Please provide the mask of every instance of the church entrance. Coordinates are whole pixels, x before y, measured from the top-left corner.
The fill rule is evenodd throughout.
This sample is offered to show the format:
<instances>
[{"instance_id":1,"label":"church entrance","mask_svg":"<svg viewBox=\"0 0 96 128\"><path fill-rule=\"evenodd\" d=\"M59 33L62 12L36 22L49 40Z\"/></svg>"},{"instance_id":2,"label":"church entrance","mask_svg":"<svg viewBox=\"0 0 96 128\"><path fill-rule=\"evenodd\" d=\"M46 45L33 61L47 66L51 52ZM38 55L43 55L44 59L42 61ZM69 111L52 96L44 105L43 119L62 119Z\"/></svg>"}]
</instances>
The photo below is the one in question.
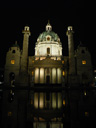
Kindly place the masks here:
<instances>
[{"instance_id":1,"label":"church entrance","mask_svg":"<svg viewBox=\"0 0 96 128\"><path fill-rule=\"evenodd\" d=\"M46 77L46 83L49 84L50 82L50 76L48 74Z\"/></svg>"}]
</instances>

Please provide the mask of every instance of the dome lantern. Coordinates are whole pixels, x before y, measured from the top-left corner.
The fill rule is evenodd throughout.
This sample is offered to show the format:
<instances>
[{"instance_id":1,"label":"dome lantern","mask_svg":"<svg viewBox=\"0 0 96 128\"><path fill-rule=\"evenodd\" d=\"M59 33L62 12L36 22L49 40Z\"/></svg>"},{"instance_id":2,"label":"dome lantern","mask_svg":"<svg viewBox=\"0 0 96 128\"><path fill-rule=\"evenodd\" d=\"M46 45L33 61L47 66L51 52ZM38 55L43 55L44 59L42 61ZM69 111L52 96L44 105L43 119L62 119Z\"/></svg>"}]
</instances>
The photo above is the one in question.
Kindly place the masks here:
<instances>
[{"instance_id":1,"label":"dome lantern","mask_svg":"<svg viewBox=\"0 0 96 128\"><path fill-rule=\"evenodd\" d=\"M50 24L48 20L48 24L46 26L46 31L51 31L52 30L52 26Z\"/></svg>"}]
</instances>

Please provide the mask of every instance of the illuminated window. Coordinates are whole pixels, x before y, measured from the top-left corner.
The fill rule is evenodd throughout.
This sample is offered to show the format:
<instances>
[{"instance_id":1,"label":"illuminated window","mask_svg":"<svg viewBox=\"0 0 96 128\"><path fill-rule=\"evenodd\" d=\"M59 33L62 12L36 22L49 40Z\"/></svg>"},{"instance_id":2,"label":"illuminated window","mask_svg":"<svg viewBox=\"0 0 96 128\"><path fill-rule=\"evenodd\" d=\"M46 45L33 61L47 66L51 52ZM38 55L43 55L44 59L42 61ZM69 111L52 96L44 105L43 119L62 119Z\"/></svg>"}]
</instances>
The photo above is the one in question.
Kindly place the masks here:
<instances>
[{"instance_id":1,"label":"illuminated window","mask_svg":"<svg viewBox=\"0 0 96 128\"><path fill-rule=\"evenodd\" d=\"M87 94L85 90L84 92L84 96L88 95Z\"/></svg>"},{"instance_id":2,"label":"illuminated window","mask_svg":"<svg viewBox=\"0 0 96 128\"><path fill-rule=\"evenodd\" d=\"M47 37L47 40L50 41L50 37Z\"/></svg>"},{"instance_id":3,"label":"illuminated window","mask_svg":"<svg viewBox=\"0 0 96 128\"><path fill-rule=\"evenodd\" d=\"M89 116L89 112L85 112L85 117L88 117Z\"/></svg>"},{"instance_id":4,"label":"illuminated window","mask_svg":"<svg viewBox=\"0 0 96 128\"><path fill-rule=\"evenodd\" d=\"M33 77L34 73L32 70L32 75Z\"/></svg>"},{"instance_id":5,"label":"illuminated window","mask_svg":"<svg viewBox=\"0 0 96 128\"><path fill-rule=\"evenodd\" d=\"M34 117L34 121L38 121L38 118L36 117Z\"/></svg>"},{"instance_id":6,"label":"illuminated window","mask_svg":"<svg viewBox=\"0 0 96 128\"><path fill-rule=\"evenodd\" d=\"M12 116L12 112L8 112L8 116Z\"/></svg>"},{"instance_id":7,"label":"illuminated window","mask_svg":"<svg viewBox=\"0 0 96 128\"><path fill-rule=\"evenodd\" d=\"M56 57L51 57L51 59L56 60Z\"/></svg>"},{"instance_id":8,"label":"illuminated window","mask_svg":"<svg viewBox=\"0 0 96 128\"><path fill-rule=\"evenodd\" d=\"M47 57L40 57L40 60L42 60L46 58Z\"/></svg>"},{"instance_id":9,"label":"illuminated window","mask_svg":"<svg viewBox=\"0 0 96 128\"><path fill-rule=\"evenodd\" d=\"M50 48L47 48L47 55L51 54L50 53Z\"/></svg>"},{"instance_id":10,"label":"illuminated window","mask_svg":"<svg viewBox=\"0 0 96 128\"><path fill-rule=\"evenodd\" d=\"M61 60L61 57L57 57L57 60Z\"/></svg>"},{"instance_id":11,"label":"illuminated window","mask_svg":"<svg viewBox=\"0 0 96 128\"><path fill-rule=\"evenodd\" d=\"M63 71L62 75L65 76L65 72Z\"/></svg>"},{"instance_id":12,"label":"illuminated window","mask_svg":"<svg viewBox=\"0 0 96 128\"><path fill-rule=\"evenodd\" d=\"M66 103L64 99L63 102L64 107Z\"/></svg>"},{"instance_id":13,"label":"illuminated window","mask_svg":"<svg viewBox=\"0 0 96 128\"><path fill-rule=\"evenodd\" d=\"M46 121L41 117L39 117L39 121Z\"/></svg>"},{"instance_id":14,"label":"illuminated window","mask_svg":"<svg viewBox=\"0 0 96 128\"><path fill-rule=\"evenodd\" d=\"M39 57L36 57L35 60L39 60Z\"/></svg>"},{"instance_id":15,"label":"illuminated window","mask_svg":"<svg viewBox=\"0 0 96 128\"><path fill-rule=\"evenodd\" d=\"M82 64L86 64L86 61L84 60L82 60Z\"/></svg>"},{"instance_id":16,"label":"illuminated window","mask_svg":"<svg viewBox=\"0 0 96 128\"><path fill-rule=\"evenodd\" d=\"M11 64L15 64L15 60L11 60Z\"/></svg>"},{"instance_id":17,"label":"illuminated window","mask_svg":"<svg viewBox=\"0 0 96 128\"><path fill-rule=\"evenodd\" d=\"M64 64L64 60L63 59L62 64Z\"/></svg>"}]
</instances>

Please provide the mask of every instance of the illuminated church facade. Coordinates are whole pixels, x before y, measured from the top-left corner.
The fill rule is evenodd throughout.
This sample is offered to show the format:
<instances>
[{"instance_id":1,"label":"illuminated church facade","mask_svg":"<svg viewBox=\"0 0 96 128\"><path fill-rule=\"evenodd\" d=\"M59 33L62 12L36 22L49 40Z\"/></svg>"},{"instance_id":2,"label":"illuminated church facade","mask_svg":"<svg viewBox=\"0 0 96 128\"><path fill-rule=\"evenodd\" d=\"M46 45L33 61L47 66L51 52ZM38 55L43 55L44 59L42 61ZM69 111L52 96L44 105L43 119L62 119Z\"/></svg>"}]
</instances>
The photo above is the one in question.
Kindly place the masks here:
<instances>
[{"instance_id":1,"label":"illuminated church facade","mask_svg":"<svg viewBox=\"0 0 96 128\"><path fill-rule=\"evenodd\" d=\"M2 120L4 128L10 127L15 128L19 128L23 127L24 128L28 127L37 128L64 128L66 123L68 123L70 113L69 110L70 103L69 102L69 97L72 97L72 101L73 107L72 111L74 111L76 103L79 99L78 97L79 93L73 93L69 96L64 88L69 87L78 87L82 85L87 85L93 81L93 74L92 69L91 56L87 48L81 44L80 44L76 50L74 50L74 41L73 37L74 33L72 25L68 27L66 34L68 37L68 48L69 56L63 56L62 53L63 47L62 49L62 44L59 37L56 33L52 31L52 26L48 23L44 32L40 34L35 45L35 56L28 56L29 37L31 34L29 26L25 26L23 32L24 36L23 41L23 47L22 51L16 42L11 48L10 48L6 55L6 60L4 76L5 86L10 88L9 90L5 91L4 95L3 104L3 114ZM77 117L73 112L73 119ZM19 90L19 88L24 88L22 89ZM15 87L17 90L14 90Z\"/></svg>"}]
</instances>

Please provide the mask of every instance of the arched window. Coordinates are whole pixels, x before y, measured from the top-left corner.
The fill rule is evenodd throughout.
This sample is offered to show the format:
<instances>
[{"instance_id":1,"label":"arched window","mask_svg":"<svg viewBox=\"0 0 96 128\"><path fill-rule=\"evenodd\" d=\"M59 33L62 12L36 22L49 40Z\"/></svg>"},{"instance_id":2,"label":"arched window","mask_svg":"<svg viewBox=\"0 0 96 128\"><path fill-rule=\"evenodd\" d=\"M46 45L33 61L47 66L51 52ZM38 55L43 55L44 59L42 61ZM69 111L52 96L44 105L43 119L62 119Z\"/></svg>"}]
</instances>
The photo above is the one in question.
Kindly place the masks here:
<instances>
[{"instance_id":1,"label":"arched window","mask_svg":"<svg viewBox=\"0 0 96 128\"><path fill-rule=\"evenodd\" d=\"M51 54L50 53L50 48L48 46L47 51L47 55Z\"/></svg>"},{"instance_id":2,"label":"arched window","mask_svg":"<svg viewBox=\"0 0 96 128\"><path fill-rule=\"evenodd\" d=\"M82 60L82 64L85 65L86 64L86 60Z\"/></svg>"},{"instance_id":3,"label":"arched window","mask_svg":"<svg viewBox=\"0 0 96 128\"><path fill-rule=\"evenodd\" d=\"M15 64L15 60L12 59L11 62L12 66L13 65Z\"/></svg>"}]
</instances>

